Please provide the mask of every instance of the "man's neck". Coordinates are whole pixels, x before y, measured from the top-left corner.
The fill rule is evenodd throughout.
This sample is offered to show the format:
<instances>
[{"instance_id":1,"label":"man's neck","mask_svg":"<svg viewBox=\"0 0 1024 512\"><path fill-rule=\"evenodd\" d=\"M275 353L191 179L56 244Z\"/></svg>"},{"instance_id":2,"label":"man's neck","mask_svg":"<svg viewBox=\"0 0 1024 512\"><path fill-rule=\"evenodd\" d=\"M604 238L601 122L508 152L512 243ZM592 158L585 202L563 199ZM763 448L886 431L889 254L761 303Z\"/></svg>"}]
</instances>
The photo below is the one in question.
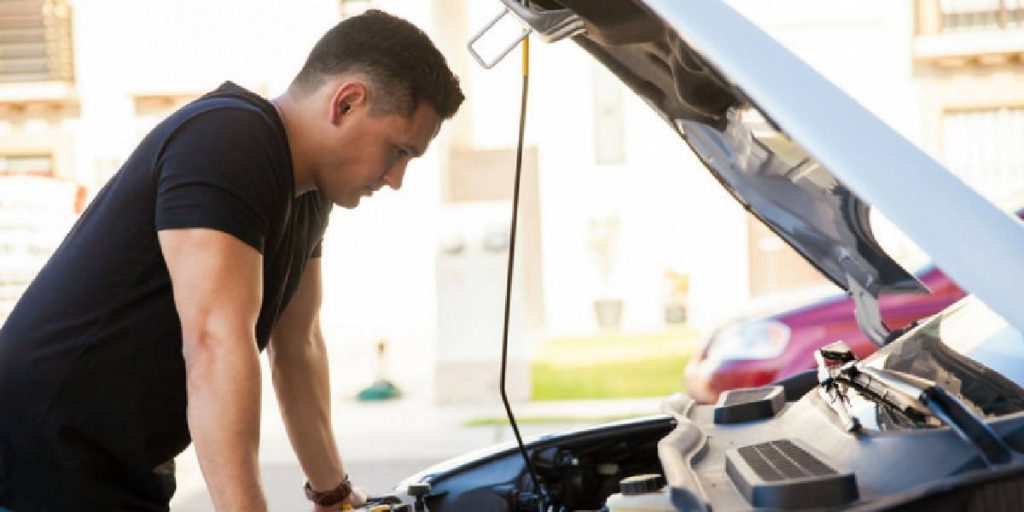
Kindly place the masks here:
<instances>
[{"instance_id":1,"label":"man's neck","mask_svg":"<svg viewBox=\"0 0 1024 512\"><path fill-rule=\"evenodd\" d=\"M308 138L303 136L304 130L301 121L301 110L303 105L287 92L271 100L281 119L284 126L291 154L295 195L296 197L310 191L315 190L316 186L311 165L303 157L305 153L304 142L308 142Z\"/></svg>"}]
</instances>

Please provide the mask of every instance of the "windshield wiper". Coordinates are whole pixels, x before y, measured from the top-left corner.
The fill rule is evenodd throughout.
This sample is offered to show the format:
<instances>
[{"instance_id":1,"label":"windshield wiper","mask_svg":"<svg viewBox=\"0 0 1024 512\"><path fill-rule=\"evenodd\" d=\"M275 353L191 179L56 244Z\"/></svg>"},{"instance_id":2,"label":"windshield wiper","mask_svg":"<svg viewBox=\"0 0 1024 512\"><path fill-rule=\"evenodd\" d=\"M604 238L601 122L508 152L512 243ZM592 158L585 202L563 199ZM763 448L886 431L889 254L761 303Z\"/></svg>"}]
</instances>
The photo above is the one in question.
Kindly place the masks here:
<instances>
[{"instance_id":1,"label":"windshield wiper","mask_svg":"<svg viewBox=\"0 0 1024 512\"><path fill-rule=\"evenodd\" d=\"M860 424L850 410L846 389L852 389L869 399L901 414L916 424L927 423L930 417L948 426L963 439L975 447L986 464L991 466L1008 462L1011 458L1010 449L987 423L958 398L933 381L905 373L862 365L846 344L840 340L820 349L815 353L821 390L847 430L852 432L860 429Z\"/></svg>"}]
</instances>

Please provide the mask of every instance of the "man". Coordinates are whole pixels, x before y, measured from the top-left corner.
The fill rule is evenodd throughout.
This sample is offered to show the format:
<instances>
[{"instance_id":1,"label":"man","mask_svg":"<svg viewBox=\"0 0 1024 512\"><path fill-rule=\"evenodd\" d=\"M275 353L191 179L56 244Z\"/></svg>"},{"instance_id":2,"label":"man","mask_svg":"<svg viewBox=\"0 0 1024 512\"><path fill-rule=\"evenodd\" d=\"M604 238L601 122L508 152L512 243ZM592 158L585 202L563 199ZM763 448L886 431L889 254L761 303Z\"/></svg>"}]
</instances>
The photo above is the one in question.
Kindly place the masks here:
<instances>
[{"instance_id":1,"label":"man","mask_svg":"<svg viewBox=\"0 0 1024 512\"><path fill-rule=\"evenodd\" d=\"M464 99L456 78L426 35L409 23L377 10L341 22L320 39L286 93L270 102L230 83L179 110L153 130L101 191L21 299L0 332L0 507L20 512L43 510L166 510L174 489L173 460L192 440L217 510L266 510L258 469L260 389L259 351L267 346L275 389L292 444L308 480L305 491L322 511L363 503L364 494L353 491L332 436L327 356L319 327L321 238L333 203L351 209L384 185L400 189L407 162L423 153L445 119L452 117Z\"/></svg>"}]
</instances>

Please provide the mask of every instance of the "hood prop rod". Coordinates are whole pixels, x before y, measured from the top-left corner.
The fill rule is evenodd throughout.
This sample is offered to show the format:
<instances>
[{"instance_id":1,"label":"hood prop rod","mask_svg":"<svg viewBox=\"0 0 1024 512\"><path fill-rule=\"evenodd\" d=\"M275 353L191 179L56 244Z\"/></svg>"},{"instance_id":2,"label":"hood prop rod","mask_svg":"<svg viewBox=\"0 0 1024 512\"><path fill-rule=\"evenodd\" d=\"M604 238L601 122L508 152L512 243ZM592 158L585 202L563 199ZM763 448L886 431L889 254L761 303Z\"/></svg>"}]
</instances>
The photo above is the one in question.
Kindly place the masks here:
<instances>
[{"instance_id":1,"label":"hood prop rod","mask_svg":"<svg viewBox=\"0 0 1024 512\"><path fill-rule=\"evenodd\" d=\"M543 485L527 452L508 399L506 388L506 377L511 301L511 292L513 281L517 226L525 126L529 72L529 37L522 39L522 92L516 156L514 185L507 271L500 376L500 393L505 410L516 439L519 450L528 470L534 487L539 495L538 510L543 511L550 501L547 491Z\"/></svg>"}]
</instances>

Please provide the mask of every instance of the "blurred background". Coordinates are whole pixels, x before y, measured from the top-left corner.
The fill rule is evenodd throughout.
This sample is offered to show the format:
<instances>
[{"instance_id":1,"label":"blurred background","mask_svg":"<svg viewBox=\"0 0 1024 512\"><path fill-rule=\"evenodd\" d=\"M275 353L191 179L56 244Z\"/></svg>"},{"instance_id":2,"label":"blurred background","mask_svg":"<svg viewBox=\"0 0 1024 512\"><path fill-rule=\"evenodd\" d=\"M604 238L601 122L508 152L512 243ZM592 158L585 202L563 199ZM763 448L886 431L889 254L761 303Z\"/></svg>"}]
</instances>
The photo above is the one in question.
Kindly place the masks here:
<instances>
[{"instance_id":1,"label":"blurred background","mask_svg":"<svg viewBox=\"0 0 1024 512\"><path fill-rule=\"evenodd\" d=\"M229 79L269 98L282 94L316 40L340 19L374 7L405 17L431 35L461 79L467 100L424 157L411 163L402 192L385 191L354 210L335 209L325 241L323 325L332 358L336 424L353 475L378 491L427 463L508 438L497 394L507 249L521 80L518 51L489 71L478 66L465 51L465 42L501 10L499 3L467 0L0 0L0 320L4 317L85 206L153 126L181 106ZM763 310L837 292L815 270L733 201L659 117L571 42L533 46L510 342L509 393L533 431L656 411L659 396L682 389L686 363L716 327L748 310ZM982 194L1010 209L1024 204L1024 0L731 0L735 7ZM274 505L293 508L302 480L267 390L265 394L264 475ZM175 510L209 510L191 452L181 459ZM875 233L896 259L913 271L928 258L879 216Z\"/></svg>"}]
</instances>

